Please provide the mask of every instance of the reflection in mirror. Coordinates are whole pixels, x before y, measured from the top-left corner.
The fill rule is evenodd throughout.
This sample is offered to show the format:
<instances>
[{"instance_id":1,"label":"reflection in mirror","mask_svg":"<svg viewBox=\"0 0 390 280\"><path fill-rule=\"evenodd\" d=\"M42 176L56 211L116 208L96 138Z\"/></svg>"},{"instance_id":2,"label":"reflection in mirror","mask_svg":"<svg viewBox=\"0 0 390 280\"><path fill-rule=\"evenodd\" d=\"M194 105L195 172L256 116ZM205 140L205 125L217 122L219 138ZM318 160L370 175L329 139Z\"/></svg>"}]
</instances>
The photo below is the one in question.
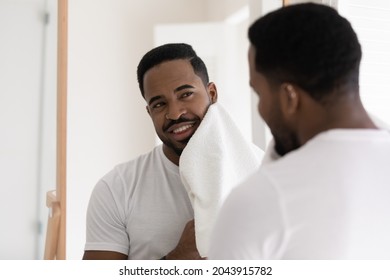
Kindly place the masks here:
<instances>
[{"instance_id":1,"label":"reflection in mirror","mask_svg":"<svg viewBox=\"0 0 390 280\"><path fill-rule=\"evenodd\" d=\"M2 228L0 236L0 259L43 259L43 254L48 210L45 205L46 191L55 188L56 181L56 72L57 48L56 44L57 36L57 0L1 0L0 5L0 110L0 127L2 134L0 141L0 168L2 172L2 185L0 189L0 202L2 209L0 216L2 223Z\"/></svg>"},{"instance_id":2,"label":"reflection in mirror","mask_svg":"<svg viewBox=\"0 0 390 280\"><path fill-rule=\"evenodd\" d=\"M261 122L255 109L248 109L252 101L248 84L246 57L247 47L246 28L250 20L271 7L281 5L281 1L233 0L178 0L108 1L82 0L69 8L69 81L66 85L69 91L68 107L67 170L67 197L70 206L67 210L66 253L68 259L81 259L85 239L85 213L91 191L97 180L116 164L130 159L150 150L156 143L154 128L145 110L145 105L138 88L135 71L140 58L149 49L168 40L183 41L193 44L200 54L208 60L212 80L216 82L220 93L220 100L232 113L247 136L256 138L260 125L256 124L256 133L252 134L253 122ZM57 0L1 0L0 5L1 32L0 63L0 127L4 137L0 141L0 166L4 173L0 195L3 210L0 219L3 223L0 244L0 259L42 259L47 224L46 192L56 188L56 44ZM172 32L172 27L176 30L181 30L180 37L163 37L168 32ZM192 37L187 24L200 32ZM254 141L264 146L267 140L263 138ZM240 96L239 106L235 106L236 95ZM215 27L205 30L203 24Z\"/></svg>"},{"instance_id":3,"label":"reflection in mirror","mask_svg":"<svg viewBox=\"0 0 390 280\"><path fill-rule=\"evenodd\" d=\"M252 124L254 119L261 121L255 107L251 111L252 99L248 81L247 49L248 51L247 27L252 17L256 17L263 11L282 5L282 1L236 0L160 0L124 1L114 0L106 1L85 0L77 1L77 5L69 5L68 92L67 185L67 210L66 255L67 259L81 259L85 243L87 205L93 188L99 179L117 164L127 161L151 150L157 143L153 125L145 109L145 102L140 93L136 77L136 69L139 61L144 54L155 46L170 41L190 43L205 61L210 71L210 79L217 84L218 92L218 101L228 109L247 137L259 135L259 141L266 142L261 135L261 125L256 125L256 131L252 132Z\"/></svg>"}]
</instances>

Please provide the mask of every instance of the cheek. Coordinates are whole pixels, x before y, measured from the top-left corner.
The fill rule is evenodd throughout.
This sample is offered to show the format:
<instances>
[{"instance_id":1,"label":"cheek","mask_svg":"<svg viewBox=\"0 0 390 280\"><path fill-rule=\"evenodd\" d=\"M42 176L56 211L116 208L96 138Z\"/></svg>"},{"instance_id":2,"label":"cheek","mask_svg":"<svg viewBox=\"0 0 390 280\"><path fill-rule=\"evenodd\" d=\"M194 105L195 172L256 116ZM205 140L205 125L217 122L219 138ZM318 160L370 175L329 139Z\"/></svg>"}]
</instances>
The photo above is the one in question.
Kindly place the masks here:
<instances>
[{"instance_id":1,"label":"cheek","mask_svg":"<svg viewBox=\"0 0 390 280\"><path fill-rule=\"evenodd\" d=\"M268 123L268 109L265 100L261 100L259 97L258 106L258 111L260 115L266 123L267 121Z\"/></svg>"},{"instance_id":2,"label":"cheek","mask_svg":"<svg viewBox=\"0 0 390 280\"><path fill-rule=\"evenodd\" d=\"M156 115L151 115L151 118L154 126L156 130L162 130L162 126L164 125L164 116L161 116L161 114L154 114Z\"/></svg>"},{"instance_id":3,"label":"cheek","mask_svg":"<svg viewBox=\"0 0 390 280\"><path fill-rule=\"evenodd\" d=\"M211 103L211 101L208 97L207 95L205 96L204 96L195 102L191 104L191 109L192 113L202 118L204 118L203 117L207 111L208 108Z\"/></svg>"}]
</instances>

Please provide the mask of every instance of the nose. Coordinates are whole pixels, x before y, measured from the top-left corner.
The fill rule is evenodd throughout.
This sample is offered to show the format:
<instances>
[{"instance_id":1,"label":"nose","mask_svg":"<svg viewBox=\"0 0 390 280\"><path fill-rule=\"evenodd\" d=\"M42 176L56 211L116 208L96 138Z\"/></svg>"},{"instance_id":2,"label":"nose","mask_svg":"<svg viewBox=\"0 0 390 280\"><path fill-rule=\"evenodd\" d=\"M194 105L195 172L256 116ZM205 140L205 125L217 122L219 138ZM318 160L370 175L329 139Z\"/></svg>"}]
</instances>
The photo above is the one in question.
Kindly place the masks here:
<instances>
[{"instance_id":1,"label":"nose","mask_svg":"<svg viewBox=\"0 0 390 280\"><path fill-rule=\"evenodd\" d=\"M178 120L182 115L186 113L186 109L180 104L176 104L176 103L174 104L169 104L168 109L166 115L165 114L166 119L174 120Z\"/></svg>"}]
</instances>

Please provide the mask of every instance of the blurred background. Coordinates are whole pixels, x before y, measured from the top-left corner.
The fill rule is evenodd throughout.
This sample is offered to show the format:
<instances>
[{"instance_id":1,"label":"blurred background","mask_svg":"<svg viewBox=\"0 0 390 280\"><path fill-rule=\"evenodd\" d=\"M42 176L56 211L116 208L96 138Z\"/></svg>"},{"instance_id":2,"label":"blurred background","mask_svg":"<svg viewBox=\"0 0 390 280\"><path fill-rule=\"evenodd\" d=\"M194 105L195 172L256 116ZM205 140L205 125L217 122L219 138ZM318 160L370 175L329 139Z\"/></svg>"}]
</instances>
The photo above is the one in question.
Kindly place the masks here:
<instances>
[{"instance_id":1,"label":"blurred background","mask_svg":"<svg viewBox=\"0 0 390 280\"><path fill-rule=\"evenodd\" d=\"M68 5L67 140L66 259L81 259L85 240L85 218L89 197L96 182L117 164L131 159L152 149L158 142L152 123L145 109L145 103L139 91L136 76L136 67L143 54L158 45L170 42L185 42L191 44L208 66L211 81L216 82L220 102L226 107L246 137L264 149L270 139L270 133L256 112L257 99L248 86L247 52L248 48L247 27L256 18L283 5L283 0L98 0L69 0ZM47 191L56 189L57 59L57 0L0 0L0 166L2 182L0 189L0 219L2 223L0 234L0 259L43 259L48 213L45 203ZM387 69L390 65L390 1L370 0L319 0L314 2L331 5L352 22L362 44L364 52L361 71L361 90L363 101L378 123L387 127L390 122L390 101ZM307 1L291 1L287 4Z\"/></svg>"}]
</instances>

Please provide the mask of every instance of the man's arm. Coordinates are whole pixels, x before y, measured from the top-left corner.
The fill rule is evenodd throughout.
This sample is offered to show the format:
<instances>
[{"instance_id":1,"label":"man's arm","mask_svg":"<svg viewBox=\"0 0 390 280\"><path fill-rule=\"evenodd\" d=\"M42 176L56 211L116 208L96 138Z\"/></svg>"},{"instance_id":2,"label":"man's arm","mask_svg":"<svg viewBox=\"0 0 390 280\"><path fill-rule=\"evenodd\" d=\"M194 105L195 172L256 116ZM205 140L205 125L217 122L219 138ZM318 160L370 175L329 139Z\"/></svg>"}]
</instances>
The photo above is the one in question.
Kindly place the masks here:
<instances>
[{"instance_id":1,"label":"man's arm","mask_svg":"<svg viewBox=\"0 0 390 280\"><path fill-rule=\"evenodd\" d=\"M175 249L162 258L166 260L181 260L190 259L197 260L202 259L198 252L196 247L195 236L195 231L194 220L190 220L186 225L184 229L181 237ZM108 251L104 251L86 250L83 256L83 260L127 260L128 256L124 254L118 252Z\"/></svg>"},{"instance_id":2,"label":"man's arm","mask_svg":"<svg viewBox=\"0 0 390 280\"><path fill-rule=\"evenodd\" d=\"M196 260L205 259L200 256L198 251L196 247L195 230L194 220L190 220L192 221L187 222L180 239L177 245L174 250L167 254L163 259L170 260Z\"/></svg>"},{"instance_id":3,"label":"man's arm","mask_svg":"<svg viewBox=\"0 0 390 280\"><path fill-rule=\"evenodd\" d=\"M85 251L83 256L83 260L127 260L128 258L128 256L124 254L118 252L108 251Z\"/></svg>"}]
</instances>

